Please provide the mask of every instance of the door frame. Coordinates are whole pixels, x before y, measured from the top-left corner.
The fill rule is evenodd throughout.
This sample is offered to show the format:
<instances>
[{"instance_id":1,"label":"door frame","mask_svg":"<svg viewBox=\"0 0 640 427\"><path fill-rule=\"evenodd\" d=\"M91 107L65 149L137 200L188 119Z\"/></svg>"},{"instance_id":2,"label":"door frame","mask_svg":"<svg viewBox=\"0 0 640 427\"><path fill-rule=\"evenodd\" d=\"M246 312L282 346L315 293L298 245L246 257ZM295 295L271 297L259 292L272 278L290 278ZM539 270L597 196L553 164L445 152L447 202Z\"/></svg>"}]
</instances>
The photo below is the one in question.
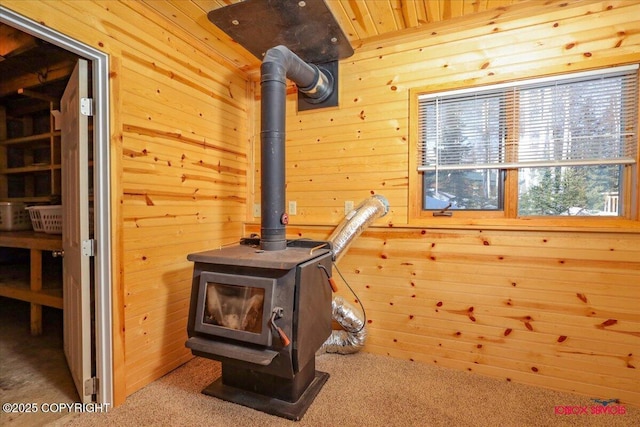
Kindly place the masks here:
<instances>
[{"instance_id":1,"label":"door frame","mask_svg":"<svg viewBox=\"0 0 640 427\"><path fill-rule=\"evenodd\" d=\"M91 61L93 106L94 174L94 210L95 270L93 278L95 285L95 334L97 390L96 399L97 403L114 405L113 346L112 322L113 318L112 302L111 215L110 151L109 110L109 58L107 54L22 16L0 5L0 21Z\"/></svg>"}]
</instances>

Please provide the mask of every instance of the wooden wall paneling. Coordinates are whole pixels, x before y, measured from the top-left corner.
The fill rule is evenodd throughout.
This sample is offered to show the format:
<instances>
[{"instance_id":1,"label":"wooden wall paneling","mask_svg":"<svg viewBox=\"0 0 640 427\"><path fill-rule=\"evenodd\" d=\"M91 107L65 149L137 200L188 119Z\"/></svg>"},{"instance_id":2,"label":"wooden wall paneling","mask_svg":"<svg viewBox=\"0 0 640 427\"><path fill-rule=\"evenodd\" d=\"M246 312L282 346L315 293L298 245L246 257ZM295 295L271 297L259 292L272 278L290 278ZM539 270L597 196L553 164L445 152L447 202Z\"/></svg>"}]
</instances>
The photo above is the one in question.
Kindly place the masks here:
<instances>
[{"instance_id":1,"label":"wooden wall paneling","mask_svg":"<svg viewBox=\"0 0 640 427\"><path fill-rule=\"evenodd\" d=\"M632 335L624 332L633 332L632 328L638 323L631 315L617 312L615 317L594 317L584 318L572 313L554 314L559 307L538 307L535 303L528 307L526 299L523 304L516 303L523 298L518 294L514 294L512 306L505 307L493 298L483 298L476 294L457 299L454 291L447 292L439 290L424 292L417 291L410 296L385 295L383 287L370 285L373 290L364 290L364 295L374 304L381 304L380 309L395 313L399 311L415 315L423 315L430 318L444 319L446 324L466 322L459 327L464 331L475 330L480 326L486 326L492 328L496 335L502 335L508 330L527 333L534 332L548 336L547 342L555 342L561 335L583 340L598 340L595 346L604 352L612 351L605 343L609 342L614 348L617 344L632 345L634 339ZM615 327L606 328L602 326L611 319L616 320ZM619 338L607 331L617 331L622 333L623 337ZM420 301L426 301L430 304L425 307ZM452 305L444 301L455 301Z\"/></svg>"},{"instance_id":2,"label":"wooden wall paneling","mask_svg":"<svg viewBox=\"0 0 640 427\"><path fill-rule=\"evenodd\" d=\"M437 230L375 227L364 232L352 245L338 266L367 309L369 333L365 350L469 371L556 389L604 396L615 395L627 402L637 402L637 360L640 293L633 284L640 280L638 234L503 231L493 230ZM332 228L295 226L286 229L290 238L325 238ZM355 299L338 280L341 294L355 305ZM258 226L249 224L244 232L259 231ZM583 259L600 262L591 269ZM498 259L503 253L512 255Z\"/></svg>"},{"instance_id":3,"label":"wooden wall paneling","mask_svg":"<svg viewBox=\"0 0 640 427\"><path fill-rule=\"evenodd\" d=\"M637 312L640 294L633 286L624 285L638 282L640 275L635 235L621 237L616 244L630 249L630 261L607 256L612 252L603 236L594 239L587 233L570 244L567 238L563 243L575 249L565 250L577 258L583 258L585 244L602 239L601 247L590 251L609 259L593 269L566 268L566 263L543 265L532 259L528 271L521 272L522 278L511 276L522 269L505 258L507 273L496 263L487 263L475 246L485 249L504 239L505 248L511 251L508 241L517 241L517 233L490 233L487 238L493 244L487 245L456 232L423 237L418 230L414 234L420 243L395 238L396 230L384 232L372 240L375 231L366 233L356 240L339 266L367 308L370 325L371 351L390 353L389 349L401 348L417 360L418 353L433 354L440 364L443 358L467 361L475 372L478 364L524 372L535 366L535 375L549 375L550 386L578 391L595 384L595 390L604 385L613 393L620 390L633 403L638 397L634 384L640 379L634 369L637 364L637 332L640 327L640 317ZM539 242L529 248L531 258L558 256L542 249L545 240L538 236L530 238ZM433 250L444 246L461 255L450 259ZM544 289L529 289L527 283L545 283ZM573 378L584 382L580 387L570 386ZM467 343L457 353L448 351L458 347L457 343ZM602 281L602 276L609 276L609 281ZM562 289L567 282L571 289Z\"/></svg>"},{"instance_id":4,"label":"wooden wall paneling","mask_svg":"<svg viewBox=\"0 0 640 427\"><path fill-rule=\"evenodd\" d=\"M161 309L156 307L152 309L147 310L140 314L131 316L131 326L130 331L144 340L146 348L151 343L160 344L165 337L163 331L171 330L179 336L180 322L184 328L184 316L187 315L189 306L189 294L188 292L183 295L168 295L162 294L162 297L167 298L167 306ZM128 363L135 364L137 360L143 360L147 358L139 351L134 351L128 355Z\"/></svg>"},{"instance_id":5,"label":"wooden wall paneling","mask_svg":"<svg viewBox=\"0 0 640 427\"><path fill-rule=\"evenodd\" d=\"M490 316L513 312L520 313L518 320L530 323L526 326L529 330L534 324L523 311L534 310L541 313L537 320L547 319L553 325L558 319L549 319L545 313L560 313L567 316L580 316L572 319L564 319L565 323L588 327L601 324L612 318L617 320L636 322L638 318L635 308L638 302L636 298L628 298L598 295L590 291L597 286L585 285L582 289L587 294L568 291L550 291L523 289L513 290L515 286L506 283L500 286L489 283L492 276L478 273L475 282L465 276L452 278L449 272L442 273L435 270L432 280L430 271L425 278L416 279L393 280L393 275L388 276L388 283L397 283L396 286L377 287L372 290L367 287L367 293L380 293L379 297L388 297L392 295L402 301L402 305L410 307L422 305L426 298L435 299L433 291L449 295L450 300L453 294L460 294L456 310L466 310L473 306L473 301L483 302L492 307L491 312L485 313ZM377 276L360 272L360 280L374 280ZM435 309L439 298L428 306ZM447 275L449 280L437 279L443 275ZM519 300L514 300L513 295L517 295ZM547 301L552 296L553 302ZM550 271L549 276L554 275Z\"/></svg>"},{"instance_id":6,"label":"wooden wall paneling","mask_svg":"<svg viewBox=\"0 0 640 427\"><path fill-rule=\"evenodd\" d=\"M185 354L181 347L174 344L180 339L179 335L171 337L173 342L166 344L175 347L170 349L166 347L163 347L162 353L149 351L158 355L151 360L147 359L144 363L135 365L136 369L142 373L135 378L134 382L128 383L128 392L131 394L159 378L163 376L166 371L175 369L174 365L178 363L179 366L187 362L194 357L189 354Z\"/></svg>"},{"instance_id":7,"label":"wooden wall paneling","mask_svg":"<svg viewBox=\"0 0 640 427\"><path fill-rule=\"evenodd\" d=\"M388 339L390 348L399 340L407 344L412 342L436 345L444 349L451 347L455 348L464 344L472 355L484 354L488 349L505 357L511 357L516 351L519 355L523 350L541 353L551 365L554 358L560 358L556 363L568 369L578 368L572 363L579 363L590 367L589 371L599 372L598 365L606 365L611 374L623 378L629 378L628 366L634 363L632 357L617 352L628 351L628 345L601 342L594 339L571 335L570 339L565 335L551 334L543 332L512 328L508 335L509 339L504 338L508 328L482 324L477 322L469 324L442 316L420 314L420 310L416 309L408 313L386 313L377 317L376 325L371 325L371 336L380 334ZM370 302L368 307L375 309L385 303ZM564 332L572 333L579 328L570 328ZM536 361L540 355L535 355ZM452 326L456 327L452 333ZM523 360L528 358L522 355Z\"/></svg>"},{"instance_id":8,"label":"wooden wall paneling","mask_svg":"<svg viewBox=\"0 0 640 427\"><path fill-rule=\"evenodd\" d=\"M302 208L298 207L298 215L290 215L290 224L305 224L312 225L324 223L329 219L334 219L337 224L344 216L344 201L339 201L335 207L317 206L306 206ZM384 218L378 221L391 222L393 213L389 213L389 217ZM397 213L401 217L407 213L401 210ZM360 198L350 198L345 201L354 201ZM301 198L296 199L294 194L290 200L296 201ZM364 194L365 198L368 195Z\"/></svg>"},{"instance_id":9,"label":"wooden wall paneling","mask_svg":"<svg viewBox=\"0 0 640 427\"><path fill-rule=\"evenodd\" d=\"M385 345L392 349L411 350L411 345L415 344L431 351L441 357L453 359L460 359L475 365L493 365L498 366L502 369L525 372L529 371L539 375L549 376L560 380L587 379L589 375L602 369L602 364L613 358L606 354L597 354L581 359L570 354L574 350L570 349L557 351L554 355L548 357L549 349L554 345L526 342L518 342L517 332L507 338L495 338L494 341L504 341L504 343L491 342L489 336L481 344L444 337L436 340L431 336L417 339L408 332L388 331L380 330L376 338L372 338L372 344ZM619 387L633 392L635 379L626 375L627 368L623 366L617 367L610 363L606 363L607 375L616 378L613 382L609 380L610 388ZM471 334L471 332L463 331L460 335ZM535 358L535 362L531 362L531 357Z\"/></svg>"},{"instance_id":10,"label":"wooden wall paneling","mask_svg":"<svg viewBox=\"0 0 640 427\"><path fill-rule=\"evenodd\" d=\"M485 290L504 295L504 305L508 302L509 295L517 288L519 293L523 287L527 294L534 294L550 296L563 295L576 307L582 307L572 314L592 314L588 309L593 301L608 302L605 307L611 307L611 298L621 299L618 301L614 300L616 309L620 303L632 307L633 299L637 299L637 292L611 283L590 283L585 279L579 279L577 273L561 275L556 269L543 269L534 279L527 275L536 271L536 267L522 269L509 265L502 267L480 263L468 263L464 261L448 263L441 260L421 262L414 259L410 261L398 261L393 266L366 263L367 257L349 253L349 260L359 260L361 264L352 266L358 275L376 277L382 274L396 278L406 285L424 283L425 281L465 283L480 283L492 287ZM612 276L611 282L617 279L617 284L624 283L634 279L634 275L605 271ZM469 272L465 269L456 274L462 264L469 265L468 269L476 273ZM548 302L549 306L560 306L561 302ZM622 302L626 298L631 298L630 303ZM500 276L496 276L495 271L499 267ZM586 274L579 272L581 277Z\"/></svg>"},{"instance_id":11,"label":"wooden wall paneling","mask_svg":"<svg viewBox=\"0 0 640 427\"><path fill-rule=\"evenodd\" d=\"M390 175L399 190L391 192L392 223L383 218L355 241L338 266L367 308L369 334L365 351L450 367L534 385L604 397L615 396L630 404L640 404L638 366L640 318L636 308L640 303L639 236L633 229L605 232L584 232L569 219L554 219L553 225L573 232L527 230L520 223L503 230L457 229L408 228L408 197L416 197L406 186L412 171L387 161L409 156L408 107L410 90L417 87L439 90L639 61L636 21L629 21L631 13L637 14L639 2L571 2L564 5L552 3L544 15L506 11L479 26L467 21L456 29L448 23L428 34L423 32L389 41L371 40L340 64L341 102L339 109L297 114L293 95L289 95L287 118L287 198L296 200L299 215L290 217L289 238L325 238L342 218L342 201L368 195L365 189L384 195L390 188L380 184ZM340 294L355 304L355 298L339 283ZM245 225L245 233L260 232L259 223ZM620 227L622 223L603 219L601 227Z\"/></svg>"},{"instance_id":12,"label":"wooden wall paneling","mask_svg":"<svg viewBox=\"0 0 640 427\"><path fill-rule=\"evenodd\" d=\"M238 226L222 217L216 217L212 215L213 219L208 219L211 217L198 218L192 215L193 220L173 221L158 221L159 225L156 226L152 232L144 229L144 225L150 222L152 218L147 219L143 218L130 220L124 224L127 229L127 234L131 233L144 239L149 239L151 243L140 244L138 239L134 243L132 238L126 240L130 250L152 247L153 243L158 241L157 233L167 230L172 230L165 235L165 242L156 246L172 246L166 239L166 238L173 235L186 245L195 245L200 240L205 240L210 245L217 247L221 244L225 245L233 241L237 241L239 237L237 228ZM199 233L202 239L196 239ZM242 214L239 208L237 213ZM197 234L196 230L202 230Z\"/></svg>"},{"instance_id":13,"label":"wooden wall paneling","mask_svg":"<svg viewBox=\"0 0 640 427\"><path fill-rule=\"evenodd\" d=\"M159 82L155 82L147 78L144 73L140 73L136 71L130 74L131 81L135 83L127 88L128 96L140 97L145 99L151 105L159 105L168 111L174 111L183 115L194 125L210 124L231 135L237 134L238 118L246 114L244 110L236 105L237 101L229 101L221 104L216 108L219 96L212 92L202 93L206 89L202 87L185 97L181 84L169 79ZM238 90L227 87L227 91ZM228 116L226 120L222 118Z\"/></svg>"},{"instance_id":14,"label":"wooden wall paneling","mask_svg":"<svg viewBox=\"0 0 640 427\"><path fill-rule=\"evenodd\" d=\"M363 127L364 123L345 129L341 133L332 128L319 129L315 130L312 135L304 132L291 131L286 143L287 157L295 165L295 161L312 161L318 156L341 159L345 163L353 160L348 155L358 150L364 156L378 156L388 154L397 154L405 149L407 136L396 129L404 122L398 122L395 127L384 122L369 122ZM305 156L305 149L311 152L309 156Z\"/></svg>"},{"instance_id":15,"label":"wooden wall paneling","mask_svg":"<svg viewBox=\"0 0 640 427\"><path fill-rule=\"evenodd\" d=\"M372 351L398 358L407 359L418 362L431 363L445 367L504 379L508 382L513 381L566 392L570 391L575 393L599 396L618 396L622 402L633 402L638 400L638 393L633 390L625 389L596 381L594 376L583 372L567 378L554 378L541 372L546 372L544 366L528 365L522 363L505 367L501 365L502 359L488 358L483 359L493 365L478 363L473 360L465 360L466 351L449 352L445 355L428 355L429 351L416 353L406 346L397 346L391 349L386 343L382 344L371 344ZM588 388L589 392L585 393Z\"/></svg>"},{"instance_id":16,"label":"wooden wall paneling","mask_svg":"<svg viewBox=\"0 0 640 427\"><path fill-rule=\"evenodd\" d=\"M246 137L240 133L246 128L246 110L243 104L246 82L234 80L220 86L219 77L203 78L209 71L197 70L198 78L177 79L174 74L175 67L166 67L159 72L155 61L134 59L128 62L132 68L128 110L138 118L128 117L131 152L124 162L124 200L128 202L123 207L125 225L131 221L136 228L165 229L200 224L218 232L201 235L200 239L179 240L183 246L181 251L176 251L176 245L142 247L130 251L130 262L124 264L124 272L144 272L165 286L159 291L129 289L127 319L130 326L132 352L127 354L129 369L136 372L137 378L127 384L129 394L171 366L183 362L189 353L184 348L184 321L187 317L191 270L185 254L211 248L212 241L228 240L235 228L236 240L240 229L229 222L231 218L241 219L245 210L243 193L246 187ZM147 354L160 354L158 360L148 359ZM231 228L217 227L218 222L230 224ZM150 298L166 302L153 304L148 302ZM178 279L172 269L187 279ZM186 86L190 91L182 94ZM176 289L166 292L175 285Z\"/></svg>"},{"instance_id":17,"label":"wooden wall paneling","mask_svg":"<svg viewBox=\"0 0 640 427\"><path fill-rule=\"evenodd\" d=\"M212 191L209 187L214 185L224 191L233 191L237 200L242 200L242 193L244 189L238 188L246 182L246 176L237 172L238 168L223 165L221 159L219 164L207 164L202 161L195 162L198 168L194 170L181 168L181 161L169 164L171 161L152 151L148 151L150 159L144 163L140 159L134 160L126 159L126 169L132 173L127 178L127 182L133 184L147 182L143 179L151 175L156 175L165 181L160 180L153 185L157 187L157 196L164 195L168 197L173 194L177 197L196 199L200 196L204 199L207 193ZM166 184L175 186L164 188L156 186ZM146 199L147 204L153 204L153 199ZM161 177L163 172L167 173L167 177Z\"/></svg>"},{"instance_id":18,"label":"wooden wall paneling","mask_svg":"<svg viewBox=\"0 0 640 427\"><path fill-rule=\"evenodd\" d=\"M233 189L239 185L236 180L230 183L226 183L222 180L208 179L201 179L207 185L208 181L220 181L219 185L227 185L224 189L213 191L196 187L185 187L179 188L175 182L175 178L165 178L159 175L158 183L152 185L144 182L140 183L133 179L127 182L127 186L124 192L123 200L131 201L134 205L136 204L148 206L169 206L181 203L189 205L194 205L199 202L214 201L218 207L225 201L244 204L245 199ZM178 180L185 180L185 182L192 182L195 178L189 179L178 177ZM144 174L146 170L140 170L138 176ZM127 168L128 172L136 170ZM168 187L166 185L174 185L174 188Z\"/></svg>"},{"instance_id":19,"label":"wooden wall paneling","mask_svg":"<svg viewBox=\"0 0 640 427\"><path fill-rule=\"evenodd\" d=\"M149 310L157 309L153 303L153 297L160 295L173 301L184 297L188 297L188 293L185 293L184 284L190 279L185 279L187 273L190 269L189 263L185 262L182 264L175 264L163 274L162 281L158 280L158 277L150 275L148 271L146 271L132 273L132 277L137 277L141 279L136 284L128 288L128 297L132 305L128 311L127 315L133 318Z\"/></svg>"},{"instance_id":20,"label":"wooden wall paneling","mask_svg":"<svg viewBox=\"0 0 640 427\"><path fill-rule=\"evenodd\" d=\"M342 179L333 180L332 173L334 160L341 153L337 144L326 145L322 142L355 134L358 149L349 151L352 163L339 170L362 171L361 156L372 155L370 163L378 163L376 170L384 172L384 180L367 175L358 176L352 182L367 182L376 187L370 190L383 194L382 182L392 182L396 185L409 178L399 170L394 177L382 162L382 155L366 150L376 138L372 128L384 129L376 143L401 157L408 154L408 125L407 118L408 88L428 85L435 90L447 87L494 82L502 79L538 75L542 73L555 73L580 68L609 65L612 60L626 62L640 59L633 30L621 31L627 16L640 5L628 3L603 4L598 2L572 3L549 5L550 14L534 15L527 13L518 16L514 23L496 18L490 29L468 26L457 32L452 30L425 37L408 38L407 43L397 38L395 44L380 42L370 49L357 49L356 55L341 62L341 105L338 109L302 114L290 108L295 96L289 96L287 130L288 158L299 162L287 169L288 188L296 198L299 211L305 212L305 201L298 198L297 186L323 182L335 189L335 200L349 200L341 196L348 186L341 186ZM405 213L406 197L390 200L394 208L401 204ZM597 16L597 20L585 28L584 21L586 13ZM336 149L335 154L315 150L325 148ZM393 222L395 227L403 223L396 214ZM373 137L363 140L359 135L365 132ZM392 149L404 137L405 144ZM310 153L307 161L302 160L303 153ZM388 137L395 130L398 140ZM298 216L293 222L306 220ZM320 175L313 172L325 169ZM318 204L309 201L309 206Z\"/></svg>"},{"instance_id":21,"label":"wooden wall paneling","mask_svg":"<svg viewBox=\"0 0 640 427\"><path fill-rule=\"evenodd\" d=\"M133 314L128 317L133 335L143 339L145 348L151 342L158 342L164 339L164 334L166 330L180 335L180 321L182 321L182 326L184 329L184 317L188 311L190 292L181 292L177 291L173 294L167 294L159 292L154 298L166 298L166 306L164 307L142 305L138 307L139 313ZM135 360L141 360L147 358L140 349L133 349L128 355L128 363L135 364ZM182 289L187 282L182 282Z\"/></svg>"},{"instance_id":22,"label":"wooden wall paneling","mask_svg":"<svg viewBox=\"0 0 640 427\"><path fill-rule=\"evenodd\" d=\"M582 381L574 379L554 379L550 381L549 377L545 375L539 375L532 370L528 372L499 367L494 369L484 365L455 358L436 357L424 356L424 354L414 355L409 351L394 349L389 349L386 354L390 356L425 363L432 363L440 366L504 379L508 382L513 381L565 392L570 391L580 394L603 396L618 395L621 401L630 402L636 401L638 397L636 393L605 386L589 381ZM372 349L381 351L381 347L372 345ZM587 388L591 391L588 394L584 392Z\"/></svg>"},{"instance_id":23,"label":"wooden wall paneling","mask_svg":"<svg viewBox=\"0 0 640 427\"><path fill-rule=\"evenodd\" d=\"M124 52L124 56L127 61L129 67L152 81L160 82L172 87L182 88L187 87L194 91L191 95L199 99L206 99L211 98L221 102L219 108L226 108L233 107L240 110L244 108L242 104L244 96L242 89L244 80L237 77L229 70L225 70L219 67L214 67L205 63L199 64L195 61L181 67L169 68L170 64L159 63L158 58L149 54L154 52L132 52ZM180 97L166 104L169 108L175 102L181 103ZM154 84L141 80L136 84ZM180 65L182 61L189 58L176 58ZM153 94L153 98L158 98L159 94Z\"/></svg>"},{"instance_id":24,"label":"wooden wall paneling","mask_svg":"<svg viewBox=\"0 0 640 427\"><path fill-rule=\"evenodd\" d=\"M156 188L157 196L181 195L196 200L199 195L202 199L216 195L211 191L233 192L232 198L239 201L243 201L244 185L246 181L246 174L242 169L244 161L237 163L221 158L216 162L208 159L216 154L214 149L193 160L190 153L185 152L169 155L156 151L154 146L144 144L144 148L140 151L129 152L131 157L127 156L123 162L127 170L131 172L123 177L126 182L134 185L149 182L149 177L155 177L159 179L149 186ZM153 200L149 198L145 201L150 205L154 204ZM170 185L162 189L161 185Z\"/></svg>"},{"instance_id":25,"label":"wooden wall paneling","mask_svg":"<svg viewBox=\"0 0 640 427\"><path fill-rule=\"evenodd\" d=\"M184 341L180 343L182 334L179 331L179 325L174 322L167 321L164 323L146 326L133 326L131 332L139 343L141 351L132 353L128 353L128 364L134 368L140 371L139 378L143 379L156 371L158 367L162 367L166 364L175 363L171 359L175 358L175 356L167 358L164 354L171 353L183 353L183 362L191 358L188 354L181 350L181 346L184 346ZM188 309L188 300L182 303L187 306L176 315L179 323ZM128 387L130 390L135 388L139 381L133 381ZM145 353L157 354L156 358L145 357ZM163 316L171 316L171 313L162 313Z\"/></svg>"},{"instance_id":26,"label":"wooden wall paneling","mask_svg":"<svg viewBox=\"0 0 640 427\"><path fill-rule=\"evenodd\" d=\"M220 245L215 243L221 239L217 234L214 239L208 240L204 239L193 244L184 244L185 249L179 250L179 245L168 245L157 247L134 249L130 250L131 254L130 257L123 267L125 273L129 273L136 277L136 273L141 273L145 272L149 275L149 279L141 282L152 281L152 278L163 278L162 283L172 278L171 274L176 269L182 269L190 264L186 261L186 257L190 251L204 251ZM173 247L174 253L172 254L167 251ZM190 279L190 273L189 276L182 277L185 280Z\"/></svg>"},{"instance_id":27,"label":"wooden wall paneling","mask_svg":"<svg viewBox=\"0 0 640 427\"><path fill-rule=\"evenodd\" d=\"M287 130L295 134L295 129L293 125L301 127L307 131L317 132L325 128L324 132L328 131L327 126L331 126L332 128L345 127L347 131L357 131L359 123L361 125L380 122L382 126L387 125L389 129L393 129L397 128L399 124L399 120L406 116L406 106L399 105L395 103L382 104L377 108L373 106L364 109L358 106L325 112L318 115L315 119L309 115L300 114L296 116L292 115L288 121L287 126ZM287 139L293 139L291 135L287 135ZM295 113L295 109L294 111L287 114Z\"/></svg>"},{"instance_id":28,"label":"wooden wall paneling","mask_svg":"<svg viewBox=\"0 0 640 427\"><path fill-rule=\"evenodd\" d=\"M300 190L305 189L312 192L323 190L329 187L337 191L344 190L351 190L359 188L364 189L381 189L385 186L383 184L388 179L392 179L395 177L393 172L385 172L364 170L364 171L345 172L325 175L321 174L315 179L311 178L309 179L291 177L287 177L287 187L291 186L292 190L296 189ZM295 188L298 183L301 187Z\"/></svg>"},{"instance_id":29,"label":"wooden wall paneling","mask_svg":"<svg viewBox=\"0 0 640 427\"><path fill-rule=\"evenodd\" d=\"M154 336L149 337L145 334L145 330L139 329L132 333L136 335L136 341L140 345L141 351L134 354L128 354L129 359L128 363L130 367L138 372L137 376L127 383L128 394L130 394L152 381L159 375L162 376L162 372L168 369L176 363L184 364L193 357L182 349L184 342L178 343L182 340L183 336L179 331L178 325L167 324L163 325L167 330L158 336L154 332ZM148 329L150 331L163 330L162 326ZM145 354L155 354L155 357L145 357Z\"/></svg>"},{"instance_id":30,"label":"wooden wall paneling","mask_svg":"<svg viewBox=\"0 0 640 427\"><path fill-rule=\"evenodd\" d=\"M224 223L219 222L217 223L209 223L205 231L200 223L190 224L184 224L177 227L172 225L154 227L153 229L134 227L128 229L126 237L127 246L130 250L161 246L169 246L177 239L185 243L193 243L201 241L209 241L213 246L219 240L226 244L231 241L237 240L241 233ZM140 279L132 280L135 284L139 283Z\"/></svg>"},{"instance_id":31,"label":"wooden wall paneling","mask_svg":"<svg viewBox=\"0 0 640 427\"><path fill-rule=\"evenodd\" d=\"M133 166L139 163L139 168L152 170L159 167L174 171L173 174L178 175L182 183L187 183L198 178L212 180L215 176L221 182L231 185L235 182L246 177L246 172L241 169L247 165L246 155L237 149L210 142L203 138L188 138L187 142L176 147L175 139L185 139L178 136L167 135L163 132L156 132L155 138L142 134L139 127L130 125L127 129L132 131L128 138L129 145L124 154L125 159ZM211 163L208 157L214 155L219 157L218 163Z\"/></svg>"}]
</instances>

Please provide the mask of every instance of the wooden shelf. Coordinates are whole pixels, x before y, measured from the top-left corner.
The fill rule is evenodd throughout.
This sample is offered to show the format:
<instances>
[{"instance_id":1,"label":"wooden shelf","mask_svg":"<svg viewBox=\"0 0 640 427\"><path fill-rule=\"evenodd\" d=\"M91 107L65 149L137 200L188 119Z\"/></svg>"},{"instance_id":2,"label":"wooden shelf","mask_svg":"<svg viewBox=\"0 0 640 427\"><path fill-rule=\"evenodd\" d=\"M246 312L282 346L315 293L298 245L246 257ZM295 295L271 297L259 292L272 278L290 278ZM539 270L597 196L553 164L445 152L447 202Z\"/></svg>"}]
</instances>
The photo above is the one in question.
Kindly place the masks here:
<instances>
[{"instance_id":1,"label":"wooden shelf","mask_svg":"<svg viewBox=\"0 0 640 427\"><path fill-rule=\"evenodd\" d=\"M60 131L56 131L54 132L49 132L33 135L26 136L22 137L12 138L0 141L0 146L5 146L17 144L29 143L36 142L41 140L45 141L45 140L49 141L51 137L60 136Z\"/></svg>"},{"instance_id":2,"label":"wooden shelf","mask_svg":"<svg viewBox=\"0 0 640 427\"><path fill-rule=\"evenodd\" d=\"M62 165L52 165L48 164L46 165L32 165L20 167L8 168L0 169L0 173L5 174L12 174L29 173L46 172L50 172L51 170L60 169Z\"/></svg>"},{"instance_id":3,"label":"wooden shelf","mask_svg":"<svg viewBox=\"0 0 640 427\"><path fill-rule=\"evenodd\" d=\"M11 202L35 203L50 203L52 200L52 196L28 196L26 197L10 197L2 198L2 201Z\"/></svg>"},{"instance_id":4,"label":"wooden shelf","mask_svg":"<svg viewBox=\"0 0 640 427\"><path fill-rule=\"evenodd\" d=\"M2 265L0 271L0 296L31 302L31 335L40 335L42 331L42 305L63 309L62 276L43 277L43 251L62 251L62 236L39 233L32 231L12 231L10 232L0 232L0 246L14 248L24 248L30 250L30 265Z\"/></svg>"},{"instance_id":5,"label":"wooden shelf","mask_svg":"<svg viewBox=\"0 0 640 427\"><path fill-rule=\"evenodd\" d=\"M62 235L48 234L40 232L30 231L4 231L0 233L0 246L4 247L23 248L51 251L57 251L62 250Z\"/></svg>"},{"instance_id":6,"label":"wooden shelf","mask_svg":"<svg viewBox=\"0 0 640 427\"><path fill-rule=\"evenodd\" d=\"M63 309L63 295L61 278L51 278L43 279L43 289L39 291L34 291L30 289L30 273L28 265L2 265L0 276L0 296L24 301L32 303L59 309Z\"/></svg>"},{"instance_id":7,"label":"wooden shelf","mask_svg":"<svg viewBox=\"0 0 640 427\"><path fill-rule=\"evenodd\" d=\"M5 107L0 104L0 199L4 200L18 198L27 200L47 196L52 197L61 194L61 131L55 129L55 120L51 112L55 107L55 102L49 102L48 107L29 110L24 110L20 113L15 113L10 117Z\"/></svg>"}]
</instances>

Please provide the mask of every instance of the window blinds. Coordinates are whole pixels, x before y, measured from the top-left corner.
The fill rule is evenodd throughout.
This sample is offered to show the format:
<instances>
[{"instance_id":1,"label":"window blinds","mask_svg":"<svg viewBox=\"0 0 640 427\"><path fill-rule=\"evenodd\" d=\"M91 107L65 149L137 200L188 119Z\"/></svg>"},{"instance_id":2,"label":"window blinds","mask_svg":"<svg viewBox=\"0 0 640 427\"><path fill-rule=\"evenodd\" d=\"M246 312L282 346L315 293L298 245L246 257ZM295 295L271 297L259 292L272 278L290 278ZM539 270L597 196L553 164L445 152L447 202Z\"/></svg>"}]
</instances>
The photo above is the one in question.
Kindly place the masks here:
<instances>
[{"instance_id":1,"label":"window blinds","mask_svg":"<svg viewBox=\"0 0 640 427\"><path fill-rule=\"evenodd\" d=\"M469 89L436 94L421 95L418 100L419 171L445 170L595 165L636 163L638 136L637 132L638 98L637 65L596 72L591 72L490 86L480 89Z\"/></svg>"}]
</instances>

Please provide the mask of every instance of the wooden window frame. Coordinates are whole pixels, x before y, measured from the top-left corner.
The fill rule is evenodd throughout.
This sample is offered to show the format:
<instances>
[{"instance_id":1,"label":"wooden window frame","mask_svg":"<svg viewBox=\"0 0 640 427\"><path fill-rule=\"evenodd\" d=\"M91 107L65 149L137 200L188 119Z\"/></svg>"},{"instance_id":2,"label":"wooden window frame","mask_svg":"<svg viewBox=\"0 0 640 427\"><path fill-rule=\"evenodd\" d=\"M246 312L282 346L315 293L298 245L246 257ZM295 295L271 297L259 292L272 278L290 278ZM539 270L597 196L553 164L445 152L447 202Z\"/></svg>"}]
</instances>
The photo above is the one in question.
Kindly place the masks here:
<instances>
[{"instance_id":1,"label":"wooden window frame","mask_svg":"<svg viewBox=\"0 0 640 427\"><path fill-rule=\"evenodd\" d=\"M498 211L463 210L454 210L452 216L433 216L435 210L422 210L423 186L423 175L418 170L419 131L418 126L419 96L426 94L461 89L463 86L452 85L445 87L440 86L436 89L427 87L411 88L409 92L410 99L409 118L409 167L408 174L409 180L408 221L409 225L449 228L473 228L540 229L559 228L563 230L569 228L597 230L620 229L640 230L640 180L638 170L640 162L640 149L636 154L636 164L623 166L622 189L620 196L624 201L621 215L613 217L518 216L518 169L504 169L505 173L503 209ZM464 86L463 88L481 88L486 85ZM507 132L518 132L511 126ZM510 123L517 123L516 119Z\"/></svg>"}]
</instances>

